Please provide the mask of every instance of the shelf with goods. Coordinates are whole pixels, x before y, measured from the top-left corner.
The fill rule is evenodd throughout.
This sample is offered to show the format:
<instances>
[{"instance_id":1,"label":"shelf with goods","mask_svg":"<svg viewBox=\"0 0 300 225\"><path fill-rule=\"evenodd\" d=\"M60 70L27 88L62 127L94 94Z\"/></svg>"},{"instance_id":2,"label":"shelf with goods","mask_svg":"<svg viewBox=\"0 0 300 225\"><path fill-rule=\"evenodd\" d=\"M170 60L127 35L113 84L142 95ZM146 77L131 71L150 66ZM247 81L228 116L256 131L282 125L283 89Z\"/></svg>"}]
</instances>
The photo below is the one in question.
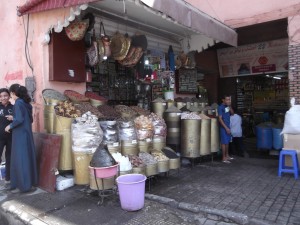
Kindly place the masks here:
<instances>
[{"instance_id":1,"label":"shelf with goods","mask_svg":"<svg viewBox=\"0 0 300 225\"><path fill-rule=\"evenodd\" d=\"M112 102L116 103L121 100L127 101L131 101L135 100L134 76L134 72L129 68L124 67L116 63L113 59L105 62L100 63L92 68L92 82L87 83L87 87L93 91L106 98Z\"/></svg>"}]
</instances>

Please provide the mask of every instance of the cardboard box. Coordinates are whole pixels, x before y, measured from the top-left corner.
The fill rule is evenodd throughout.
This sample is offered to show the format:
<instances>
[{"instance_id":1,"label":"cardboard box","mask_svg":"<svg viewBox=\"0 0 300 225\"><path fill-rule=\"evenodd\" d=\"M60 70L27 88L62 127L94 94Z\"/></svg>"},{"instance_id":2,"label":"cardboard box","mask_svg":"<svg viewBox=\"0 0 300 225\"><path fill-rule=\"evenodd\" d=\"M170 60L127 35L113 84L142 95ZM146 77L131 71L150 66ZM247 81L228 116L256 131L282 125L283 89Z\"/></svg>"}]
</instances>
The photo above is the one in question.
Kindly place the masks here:
<instances>
[{"instance_id":1,"label":"cardboard box","mask_svg":"<svg viewBox=\"0 0 300 225\"><path fill-rule=\"evenodd\" d=\"M300 167L300 134L284 134L283 141L283 149L286 150L295 150L297 151L298 165L299 169ZM292 161L290 156L285 156L285 165L288 166L292 166Z\"/></svg>"}]
</instances>

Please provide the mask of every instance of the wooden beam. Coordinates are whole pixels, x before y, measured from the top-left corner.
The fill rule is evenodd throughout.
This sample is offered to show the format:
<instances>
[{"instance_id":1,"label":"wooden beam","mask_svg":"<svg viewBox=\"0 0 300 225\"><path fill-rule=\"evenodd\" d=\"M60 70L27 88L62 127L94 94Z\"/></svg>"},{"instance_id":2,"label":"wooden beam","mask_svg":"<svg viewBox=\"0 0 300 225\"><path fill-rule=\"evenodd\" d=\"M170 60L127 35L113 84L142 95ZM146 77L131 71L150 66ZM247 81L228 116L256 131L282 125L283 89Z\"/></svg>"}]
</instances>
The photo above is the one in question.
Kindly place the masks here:
<instances>
[{"instance_id":1,"label":"wooden beam","mask_svg":"<svg viewBox=\"0 0 300 225\"><path fill-rule=\"evenodd\" d=\"M285 18L296 15L300 13L300 3L298 4L292 5L288 7L279 9L264 13L251 16L251 17L235 19L229 19L224 21L224 23L232 28L236 28L248 26L250 25L262 23L271 21Z\"/></svg>"}]
</instances>

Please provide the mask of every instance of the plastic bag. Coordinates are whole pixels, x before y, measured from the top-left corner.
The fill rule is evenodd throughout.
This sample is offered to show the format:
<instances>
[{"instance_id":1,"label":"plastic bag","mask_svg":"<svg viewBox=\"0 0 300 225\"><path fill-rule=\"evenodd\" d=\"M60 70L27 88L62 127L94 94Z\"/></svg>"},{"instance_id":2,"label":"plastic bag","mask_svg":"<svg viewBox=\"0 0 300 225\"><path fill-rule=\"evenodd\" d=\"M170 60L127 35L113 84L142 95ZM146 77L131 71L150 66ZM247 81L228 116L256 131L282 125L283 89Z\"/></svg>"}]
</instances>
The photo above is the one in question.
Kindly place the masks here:
<instances>
[{"instance_id":1,"label":"plastic bag","mask_svg":"<svg viewBox=\"0 0 300 225\"><path fill-rule=\"evenodd\" d=\"M282 130L281 134L300 134L300 105L295 105L295 98L292 98L291 101L291 108L286 112L285 117L283 130Z\"/></svg>"},{"instance_id":2,"label":"plastic bag","mask_svg":"<svg viewBox=\"0 0 300 225\"><path fill-rule=\"evenodd\" d=\"M98 123L100 123L100 126L103 131L103 143L106 144L113 144L117 142L119 142L118 131L117 125L116 121L102 121Z\"/></svg>"},{"instance_id":3,"label":"plastic bag","mask_svg":"<svg viewBox=\"0 0 300 225\"><path fill-rule=\"evenodd\" d=\"M78 117L74 122L71 127L72 137L72 151L90 152L94 153L99 145L102 141L103 137L103 133L99 125L97 117L89 112L86 113L81 116L83 117Z\"/></svg>"},{"instance_id":4,"label":"plastic bag","mask_svg":"<svg viewBox=\"0 0 300 225\"><path fill-rule=\"evenodd\" d=\"M119 122L119 140L122 141L130 141L135 140L137 139L136 130L132 121L128 121L126 122Z\"/></svg>"}]
</instances>

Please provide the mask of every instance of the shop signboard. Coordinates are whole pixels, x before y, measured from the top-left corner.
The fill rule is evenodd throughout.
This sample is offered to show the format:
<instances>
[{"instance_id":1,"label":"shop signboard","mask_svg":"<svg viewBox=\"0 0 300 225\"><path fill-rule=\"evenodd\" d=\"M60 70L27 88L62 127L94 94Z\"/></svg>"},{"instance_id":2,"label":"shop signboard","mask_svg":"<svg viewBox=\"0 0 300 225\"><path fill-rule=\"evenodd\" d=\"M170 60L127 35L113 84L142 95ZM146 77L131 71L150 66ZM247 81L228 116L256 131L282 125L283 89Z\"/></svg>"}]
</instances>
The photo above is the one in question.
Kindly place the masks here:
<instances>
[{"instance_id":1,"label":"shop signboard","mask_svg":"<svg viewBox=\"0 0 300 225\"><path fill-rule=\"evenodd\" d=\"M265 73L269 73L288 72L288 39L279 39L281 40L276 40L246 45L235 47L226 48L217 50L219 69L221 78L248 75L252 75Z\"/></svg>"}]
</instances>

